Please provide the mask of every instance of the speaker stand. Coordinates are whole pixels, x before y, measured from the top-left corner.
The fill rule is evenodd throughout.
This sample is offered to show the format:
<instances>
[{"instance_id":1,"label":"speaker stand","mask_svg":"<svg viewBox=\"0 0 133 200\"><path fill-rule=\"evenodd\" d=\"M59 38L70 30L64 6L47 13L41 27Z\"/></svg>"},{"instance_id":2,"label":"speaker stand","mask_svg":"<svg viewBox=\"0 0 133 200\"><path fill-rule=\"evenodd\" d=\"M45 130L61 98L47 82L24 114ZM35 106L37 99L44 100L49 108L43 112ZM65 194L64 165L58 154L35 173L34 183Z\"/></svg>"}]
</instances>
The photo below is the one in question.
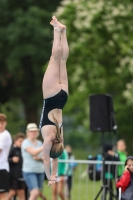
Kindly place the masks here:
<instances>
[{"instance_id":1,"label":"speaker stand","mask_svg":"<svg viewBox=\"0 0 133 200\"><path fill-rule=\"evenodd\" d=\"M102 193L102 197L101 200L106 200L106 195L107 191L111 191L109 192L113 195L112 196L116 198L116 200L117 200L117 195L113 194L113 192L109 186L105 184L105 176L104 178L105 170L105 160L104 145L104 131L102 131L102 152L103 158L102 162L103 172L102 174L103 178L102 176L103 184L101 187L101 188L94 199L95 200L97 200L100 194Z\"/></svg>"}]
</instances>

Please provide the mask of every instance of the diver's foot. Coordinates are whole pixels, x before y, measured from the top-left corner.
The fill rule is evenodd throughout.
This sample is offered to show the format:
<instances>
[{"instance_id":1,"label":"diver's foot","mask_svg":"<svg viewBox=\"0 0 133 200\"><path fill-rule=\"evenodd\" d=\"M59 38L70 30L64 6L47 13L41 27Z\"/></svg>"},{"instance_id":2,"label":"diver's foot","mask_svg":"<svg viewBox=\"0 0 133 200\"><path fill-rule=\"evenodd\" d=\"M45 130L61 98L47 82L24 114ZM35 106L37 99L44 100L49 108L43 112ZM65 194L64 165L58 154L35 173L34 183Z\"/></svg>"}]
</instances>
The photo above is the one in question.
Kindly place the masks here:
<instances>
[{"instance_id":1,"label":"diver's foot","mask_svg":"<svg viewBox=\"0 0 133 200\"><path fill-rule=\"evenodd\" d=\"M51 22L50 23L52 26L57 28L61 30L62 31L67 28L66 27L66 26L59 22L55 16L53 16Z\"/></svg>"}]
</instances>

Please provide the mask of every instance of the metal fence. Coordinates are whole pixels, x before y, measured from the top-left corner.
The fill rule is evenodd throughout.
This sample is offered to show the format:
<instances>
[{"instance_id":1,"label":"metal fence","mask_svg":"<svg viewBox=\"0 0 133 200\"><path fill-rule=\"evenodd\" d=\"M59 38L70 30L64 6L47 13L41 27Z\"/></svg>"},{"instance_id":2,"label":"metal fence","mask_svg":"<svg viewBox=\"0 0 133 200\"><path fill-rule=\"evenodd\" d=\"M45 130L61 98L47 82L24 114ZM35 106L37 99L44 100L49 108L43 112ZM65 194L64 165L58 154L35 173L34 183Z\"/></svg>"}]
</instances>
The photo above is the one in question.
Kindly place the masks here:
<instances>
[{"instance_id":1,"label":"metal fence","mask_svg":"<svg viewBox=\"0 0 133 200\"><path fill-rule=\"evenodd\" d=\"M70 199L75 200L97 200L95 199L102 200L100 199L104 200L109 199L110 191L109 189L108 191L108 186L110 186L110 181L111 179L113 189L112 190L114 195L117 196L117 190L115 186L116 181L118 176L118 166L120 165L124 165L124 163L123 162L109 161L105 161L105 163L102 162L104 161L88 160L61 160L58 162L72 163L76 163L77 165L76 169L73 172L73 181L71 194L72 198ZM103 182L103 177L105 177L105 174L102 173L106 172L102 168L106 166L109 175L111 173L112 165L114 168L114 177L107 178L106 180L107 192L106 194L104 193L105 191L103 187L105 184L105 182ZM100 180L96 180L97 173L96 171L96 167L98 164L102 166L101 167ZM112 199L120 199L118 198L112 197ZM98 194L101 189L101 191L99 195ZM91 173L91 178L90 179L90 175ZM91 169L90 168L89 166L91 166Z\"/></svg>"},{"instance_id":2,"label":"metal fence","mask_svg":"<svg viewBox=\"0 0 133 200\"><path fill-rule=\"evenodd\" d=\"M103 183L103 161L89 160L59 160L59 162L72 164L73 163L77 164L75 170L73 170L72 181L71 200L110 200L109 195L109 189L107 193L108 194L104 194L105 190L102 190L99 196L97 198L97 196L99 192L102 188L104 184ZM107 166L108 172L109 174L111 171L111 167L113 164L115 170L114 173L114 177L110 180L112 180L113 186L113 192L116 196L117 195L117 191L115 187L115 185L117 178L118 166L124 165L124 163L122 162L109 161L105 161L105 165ZM47 193L48 200L51 200L52 198L51 193L52 195L52 192L50 188L48 189L47 185L47 181L46 180L44 190L44 194L46 194L46 190L49 190L49 194ZM101 167L100 180L96 180L96 167L99 163ZM28 200L29 195L27 190L26 195L26 200ZM65 194L67 198L67 187L65 187ZM110 179L108 179L106 183L107 187L109 185L109 181ZM120 198L115 198L115 197L111 200L118 199ZM91 173L91 177L90 175Z\"/></svg>"}]
</instances>

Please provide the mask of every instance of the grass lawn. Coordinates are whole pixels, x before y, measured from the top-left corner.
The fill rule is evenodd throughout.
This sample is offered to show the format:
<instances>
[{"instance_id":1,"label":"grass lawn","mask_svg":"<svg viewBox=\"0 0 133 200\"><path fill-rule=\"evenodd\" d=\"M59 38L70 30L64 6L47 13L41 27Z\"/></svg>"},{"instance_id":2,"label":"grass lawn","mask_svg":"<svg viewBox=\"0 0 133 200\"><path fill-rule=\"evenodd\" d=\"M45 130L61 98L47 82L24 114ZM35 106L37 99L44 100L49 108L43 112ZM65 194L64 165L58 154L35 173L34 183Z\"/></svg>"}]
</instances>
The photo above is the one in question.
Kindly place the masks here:
<instances>
[{"instance_id":1,"label":"grass lawn","mask_svg":"<svg viewBox=\"0 0 133 200\"><path fill-rule=\"evenodd\" d=\"M71 195L71 200L93 200L98 191L99 191L101 183L99 182L101 181L96 182L94 181L90 181L87 176L86 171L86 164L79 164L77 167L77 168L74 173L73 180L73 185ZM51 191L51 187L48 187L47 185L47 181L45 181L44 186L44 193L47 198L47 200L52 200ZM99 199L100 200L100 196Z\"/></svg>"}]
</instances>

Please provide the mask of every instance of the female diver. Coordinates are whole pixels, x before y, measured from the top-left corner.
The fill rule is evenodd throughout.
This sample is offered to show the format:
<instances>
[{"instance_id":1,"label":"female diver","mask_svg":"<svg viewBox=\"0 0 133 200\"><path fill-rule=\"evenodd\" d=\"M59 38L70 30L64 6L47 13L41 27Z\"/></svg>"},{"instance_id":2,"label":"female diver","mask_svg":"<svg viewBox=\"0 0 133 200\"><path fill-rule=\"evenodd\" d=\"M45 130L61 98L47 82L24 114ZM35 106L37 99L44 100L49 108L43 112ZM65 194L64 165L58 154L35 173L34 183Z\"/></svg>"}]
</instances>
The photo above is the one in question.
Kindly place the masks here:
<instances>
[{"instance_id":1,"label":"female diver","mask_svg":"<svg viewBox=\"0 0 133 200\"><path fill-rule=\"evenodd\" d=\"M39 127L42 133L42 136L44 140L43 148L44 150L44 165L45 173L47 177L48 181L48 185L50 185L56 182L57 176L56 177L58 163L58 159L57 159L62 153L64 148L63 143L63 125L62 112L63 108L67 101L68 95L68 80L66 66L66 62L68 57L69 51L66 34L66 26L60 23L54 15L50 23L53 27L54 31L54 37L53 41L52 52L48 66L46 71L44 75L42 86L44 102L44 106L43 107L40 121L40 125ZM50 174L50 157L53 158L52 161L52 169Z\"/></svg>"}]
</instances>

